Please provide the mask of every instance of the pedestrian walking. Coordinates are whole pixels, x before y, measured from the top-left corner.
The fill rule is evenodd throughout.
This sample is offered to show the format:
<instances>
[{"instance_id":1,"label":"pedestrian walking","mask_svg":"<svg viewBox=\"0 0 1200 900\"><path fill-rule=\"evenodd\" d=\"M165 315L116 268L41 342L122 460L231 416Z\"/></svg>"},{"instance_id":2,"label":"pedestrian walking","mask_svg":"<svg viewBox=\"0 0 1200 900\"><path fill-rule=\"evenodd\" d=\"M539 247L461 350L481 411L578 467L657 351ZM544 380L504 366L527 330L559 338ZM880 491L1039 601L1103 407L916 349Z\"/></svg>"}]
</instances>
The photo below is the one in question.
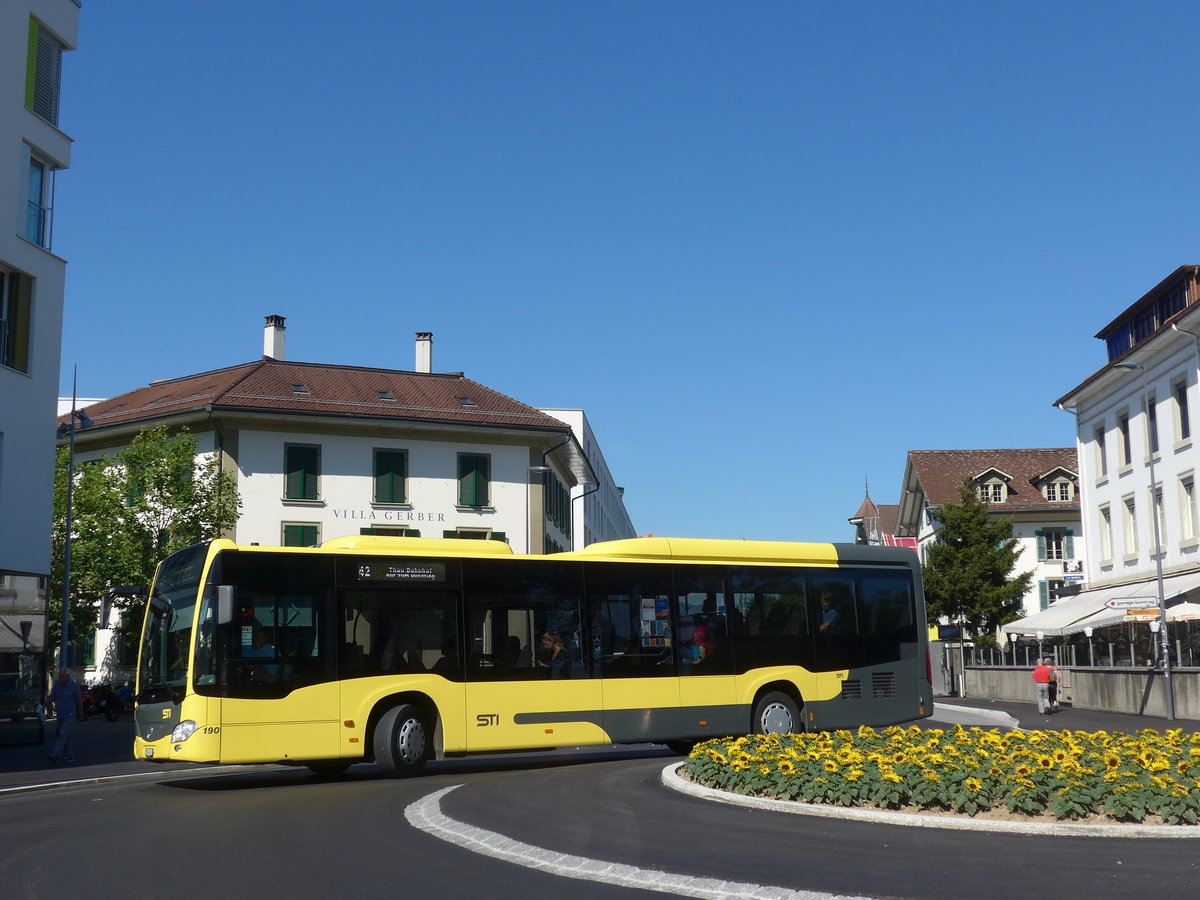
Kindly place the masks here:
<instances>
[{"instance_id":1,"label":"pedestrian walking","mask_svg":"<svg viewBox=\"0 0 1200 900\"><path fill-rule=\"evenodd\" d=\"M1048 686L1048 705L1051 712L1058 712L1059 708L1058 697L1058 670L1054 665L1052 659L1046 658L1045 664L1050 674L1050 680Z\"/></svg>"},{"instance_id":2,"label":"pedestrian walking","mask_svg":"<svg viewBox=\"0 0 1200 900\"><path fill-rule=\"evenodd\" d=\"M62 667L58 673L58 680L51 690L51 696L55 705L57 720L56 738L49 758L51 762L56 764L60 761L72 761L74 757L70 738L74 723L82 718L82 697L79 685L72 680L70 671Z\"/></svg>"},{"instance_id":3,"label":"pedestrian walking","mask_svg":"<svg viewBox=\"0 0 1200 900\"><path fill-rule=\"evenodd\" d=\"M1038 710L1040 715L1048 715L1050 711L1049 688L1051 681L1051 669L1046 664L1047 660L1039 658L1037 667L1033 670L1032 676L1035 683Z\"/></svg>"}]
</instances>

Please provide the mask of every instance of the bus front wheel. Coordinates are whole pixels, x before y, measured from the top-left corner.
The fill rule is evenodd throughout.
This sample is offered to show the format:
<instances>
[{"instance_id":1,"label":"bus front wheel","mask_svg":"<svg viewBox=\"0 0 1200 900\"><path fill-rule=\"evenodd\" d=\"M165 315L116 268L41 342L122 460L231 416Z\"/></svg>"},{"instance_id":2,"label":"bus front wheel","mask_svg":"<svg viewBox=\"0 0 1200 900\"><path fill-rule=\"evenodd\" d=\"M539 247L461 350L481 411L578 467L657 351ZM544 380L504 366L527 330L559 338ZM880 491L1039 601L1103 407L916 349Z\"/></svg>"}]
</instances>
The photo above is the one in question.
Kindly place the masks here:
<instances>
[{"instance_id":1,"label":"bus front wheel","mask_svg":"<svg viewBox=\"0 0 1200 900\"><path fill-rule=\"evenodd\" d=\"M781 692L768 692L756 704L753 723L755 734L791 734L803 731L803 723L797 703L789 696Z\"/></svg>"},{"instance_id":2,"label":"bus front wheel","mask_svg":"<svg viewBox=\"0 0 1200 900\"><path fill-rule=\"evenodd\" d=\"M406 777L417 773L423 768L428 756L428 744L426 727L419 708L410 704L403 704L387 711L380 720L375 730L373 744L376 763L384 774L390 777Z\"/></svg>"}]
</instances>

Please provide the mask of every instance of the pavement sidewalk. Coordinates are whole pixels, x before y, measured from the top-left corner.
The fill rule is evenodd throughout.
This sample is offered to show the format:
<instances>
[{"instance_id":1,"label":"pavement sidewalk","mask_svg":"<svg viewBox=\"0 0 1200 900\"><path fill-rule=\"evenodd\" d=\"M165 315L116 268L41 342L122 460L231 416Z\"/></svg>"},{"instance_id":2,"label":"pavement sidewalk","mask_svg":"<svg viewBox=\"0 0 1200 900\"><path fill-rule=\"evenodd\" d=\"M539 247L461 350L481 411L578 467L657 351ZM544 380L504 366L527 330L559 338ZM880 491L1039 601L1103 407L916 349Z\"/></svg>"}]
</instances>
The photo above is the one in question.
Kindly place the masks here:
<instances>
[{"instance_id":1,"label":"pavement sidewalk","mask_svg":"<svg viewBox=\"0 0 1200 900\"><path fill-rule=\"evenodd\" d=\"M57 783L120 775L163 773L169 769L186 768L189 763L152 764L133 759L134 724L130 716L110 723L101 716L94 716L78 723L71 734L75 761L55 764L49 760L57 723L52 719L46 722L44 743L0 745L0 790L31 784Z\"/></svg>"},{"instance_id":2,"label":"pavement sidewalk","mask_svg":"<svg viewBox=\"0 0 1200 900\"><path fill-rule=\"evenodd\" d=\"M1109 731L1133 733L1146 728L1156 730L1181 729L1188 734L1200 733L1200 721L1187 719L1168 720L1162 717L1142 716L1098 710L1078 709L1064 704L1059 712L1046 716L1038 715L1036 703L968 697L935 697L934 716L940 718L939 712L976 710L990 720L1006 715L1017 721L1016 727L1026 730L1056 730ZM997 720L991 724L977 723L982 727L1002 727Z\"/></svg>"}]
</instances>

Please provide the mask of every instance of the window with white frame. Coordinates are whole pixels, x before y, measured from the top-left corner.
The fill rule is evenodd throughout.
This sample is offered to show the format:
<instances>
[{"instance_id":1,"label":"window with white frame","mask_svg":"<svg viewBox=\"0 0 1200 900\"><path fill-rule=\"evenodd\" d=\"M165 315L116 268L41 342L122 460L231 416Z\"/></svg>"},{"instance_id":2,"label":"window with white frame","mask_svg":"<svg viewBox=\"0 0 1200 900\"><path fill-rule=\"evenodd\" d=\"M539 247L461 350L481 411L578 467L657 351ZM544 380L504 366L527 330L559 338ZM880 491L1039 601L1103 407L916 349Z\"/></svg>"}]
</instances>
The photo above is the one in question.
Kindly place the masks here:
<instances>
[{"instance_id":1,"label":"window with white frame","mask_svg":"<svg viewBox=\"0 0 1200 900\"><path fill-rule=\"evenodd\" d=\"M1071 501L1073 497L1074 486L1070 479L1064 477L1060 477L1048 482L1043 485L1043 495L1047 501L1054 502L1060 502Z\"/></svg>"},{"instance_id":2,"label":"window with white frame","mask_svg":"<svg viewBox=\"0 0 1200 900\"><path fill-rule=\"evenodd\" d=\"M1123 527L1124 549L1125 555L1133 555L1139 552L1136 505L1136 501L1133 496L1123 497Z\"/></svg>"},{"instance_id":3,"label":"window with white frame","mask_svg":"<svg viewBox=\"0 0 1200 900\"><path fill-rule=\"evenodd\" d=\"M977 486L977 495L981 502L988 503L1001 503L1005 502L1006 496L1006 485L1002 480L995 478L980 482Z\"/></svg>"},{"instance_id":4,"label":"window with white frame","mask_svg":"<svg viewBox=\"0 0 1200 900\"><path fill-rule=\"evenodd\" d=\"M1106 430L1104 425L1100 424L1095 427L1094 432L1094 442L1096 457L1096 469L1097 477L1104 477L1108 475L1106 444Z\"/></svg>"},{"instance_id":5,"label":"window with white frame","mask_svg":"<svg viewBox=\"0 0 1200 900\"><path fill-rule=\"evenodd\" d=\"M1111 509L1106 505L1099 508L1099 546L1101 559L1107 561L1111 560L1113 555L1113 531Z\"/></svg>"},{"instance_id":6,"label":"window with white frame","mask_svg":"<svg viewBox=\"0 0 1200 900\"><path fill-rule=\"evenodd\" d=\"M1132 449L1130 431L1129 416L1127 412L1121 412L1117 418L1119 442L1120 443L1119 450L1120 466L1125 467L1132 465Z\"/></svg>"},{"instance_id":7,"label":"window with white frame","mask_svg":"<svg viewBox=\"0 0 1200 900\"><path fill-rule=\"evenodd\" d=\"M1072 558L1070 532L1061 528L1049 528L1036 532L1038 555L1039 561L1068 559Z\"/></svg>"},{"instance_id":8,"label":"window with white frame","mask_svg":"<svg viewBox=\"0 0 1200 900\"><path fill-rule=\"evenodd\" d=\"M54 167L31 152L29 159L27 185L27 198L24 236L28 241L46 249L51 247L51 224Z\"/></svg>"},{"instance_id":9,"label":"window with white frame","mask_svg":"<svg viewBox=\"0 0 1200 900\"><path fill-rule=\"evenodd\" d=\"M1175 427L1175 437L1177 441L1185 441L1190 439L1190 422L1188 402L1187 380L1186 376L1172 383L1172 393L1174 401Z\"/></svg>"},{"instance_id":10,"label":"window with white frame","mask_svg":"<svg viewBox=\"0 0 1200 900\"><path fill-rule=\"evenodd\" d=\"M1184 541L1191 541L1196 539L1200 533L1200 529L1197 517L1197 511L1194 475L1190 473L1180 477L1180 498L1181 528L1182 537Z\"/></svg>"},{"instance_id":11,"label":"window with white frame","mask_svg":"<svg viewBox=\"0 0 1200 900\"><path fill-rule=\"evenodd\" d=\"M1153 548L1158 553L1166 545L1167 535L1163 494L1161 485L1157 485L1151 491L1151 499L1157 530L1157 546Z\"/></svg>"}]
</instances>

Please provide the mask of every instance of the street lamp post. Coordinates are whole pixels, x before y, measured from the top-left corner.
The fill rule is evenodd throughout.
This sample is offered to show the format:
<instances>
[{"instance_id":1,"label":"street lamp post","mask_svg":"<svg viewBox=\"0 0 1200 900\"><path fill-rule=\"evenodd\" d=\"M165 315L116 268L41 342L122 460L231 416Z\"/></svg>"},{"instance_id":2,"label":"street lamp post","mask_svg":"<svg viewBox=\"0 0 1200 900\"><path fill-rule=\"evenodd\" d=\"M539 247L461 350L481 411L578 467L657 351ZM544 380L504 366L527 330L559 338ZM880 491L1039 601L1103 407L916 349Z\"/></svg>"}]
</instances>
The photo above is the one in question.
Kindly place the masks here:
<instances>
[{"instance_id":1,"label":"street lamp post","mask_svg":"<svg viewBox=\"0 0 1200 900\"><path fill-rule=\"evenodd\" d=\"M1151 516L1153 521L1154 551L1156 566L1156 583L1157 587L1159 636L1161 641L1161 657L1164 676L1166 711L1166 719L1175 720L1173 681L1172 682L1163 573L1161 536L1160 532L1158 491L1155 473L1153 445L1148 442L1151 503ZM1146 367L1138 363L1115 363L1114 368L1139 371L1141 375L1142 391L1142 405L1148 436L1150 424Z\"/></svg>"},{"instance_id":2,"label":"street lamp post","mask_svg":"<svg viewBox=\"0 0 1200 900\"><path fill-rule=\"evenodd\" d=\"M73 373L72 404L70 417L67 423L59 425L57 434L58 438L69 437L66 495L66 517L64 540L62 611L59 656L59 668L70 668L69 639L69 613L71 574L71 544L73 525L73 477L75 450L75 434L78 427L90 427L93 423L85 412L76 408L77 392L77 365Z\"/></svg>"}]
</instances>

